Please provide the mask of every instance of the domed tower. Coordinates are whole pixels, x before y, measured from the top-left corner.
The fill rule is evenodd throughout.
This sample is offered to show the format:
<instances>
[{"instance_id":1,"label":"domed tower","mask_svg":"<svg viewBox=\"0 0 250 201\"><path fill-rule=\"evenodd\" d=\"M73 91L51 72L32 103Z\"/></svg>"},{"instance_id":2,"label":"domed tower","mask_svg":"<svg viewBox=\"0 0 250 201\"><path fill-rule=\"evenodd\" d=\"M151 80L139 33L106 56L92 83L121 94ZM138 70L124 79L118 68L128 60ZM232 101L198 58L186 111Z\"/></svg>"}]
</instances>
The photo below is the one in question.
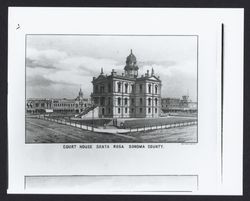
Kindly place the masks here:
<instances>
[{"instance_id":1,"label":"domed tower","mask_svg":"<svg viewBox=\"0 0 250 201\"><path fill-rule=\"evenodd\" d=\"M132 50L131 48L131 52L129 56L127 57L126 62L126 66L124 67L125 73L126 76L135 77L139 76L138 75L138 71L139 67L138 69L136 58L132 51Z\"/></svg>"},{"instance_id":2,"label":"domed tower","mask_svg":"<svg viewBox=\"0 0 250 201\"><path fill-rule=\"evenodd\" d=\"M83 98L83 93L81 88L80 87L79 96L81 98Z\"/></svg>"},{"instance_id":3,"label":"domed tower","mask_svg":"<svg viewBox=\"0 0 250 201\"><path fill-rule=\"evenodd\" d=\"M76 99L74 100L81 101L83 98L83 93L81 87L80 90Z\"/></svg>"}]
</instances>

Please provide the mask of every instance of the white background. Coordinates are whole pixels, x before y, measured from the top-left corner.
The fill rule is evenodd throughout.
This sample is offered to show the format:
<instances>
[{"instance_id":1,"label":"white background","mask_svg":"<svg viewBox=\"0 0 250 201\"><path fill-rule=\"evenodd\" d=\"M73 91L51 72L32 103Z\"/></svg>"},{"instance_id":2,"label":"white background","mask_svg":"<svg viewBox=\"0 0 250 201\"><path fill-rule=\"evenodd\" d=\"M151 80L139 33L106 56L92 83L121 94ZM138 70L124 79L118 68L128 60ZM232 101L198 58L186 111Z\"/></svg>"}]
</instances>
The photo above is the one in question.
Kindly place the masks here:
<instances>
[{"instance_id":1,"label":"white background","mask_svg":"<svg viewBox=\"0 0 250 201\"><path fill-rule=\"evenodd\" d=\"M8 124L9 158L9 186L8 193L30 193L24 189L24 176L39 175L167 175L199 175L199 186L198 190L188 194L229 194L238 195L242 194L242 141L243 53L243 9L133 9L109 8L105 9L91 8L87 9L77 8L9 8L8 70ZM199 35L198 91L198 144L164 144L164 149L126 149L118 150L114 149L100 150L95 149L85 150L78 149L74 150L68 150L62 149L62 144L25 144L25 34L130 34ZM225 24L225 64L224 115L223 154L221 156L220 109L220 59L221 23ZM68 189L60 189L60 193L73 193ZM53 190L44 188L43 193L49 192L53 194ZM223 157L223 175L221 175L221 161ZM75 193L86 193L83 188ZM35 192L41 192L38 188ZM163 194L174 194L172 193L159 193ZM20 28L16 29L19 23Z\"/></svg>"}]
</instances>

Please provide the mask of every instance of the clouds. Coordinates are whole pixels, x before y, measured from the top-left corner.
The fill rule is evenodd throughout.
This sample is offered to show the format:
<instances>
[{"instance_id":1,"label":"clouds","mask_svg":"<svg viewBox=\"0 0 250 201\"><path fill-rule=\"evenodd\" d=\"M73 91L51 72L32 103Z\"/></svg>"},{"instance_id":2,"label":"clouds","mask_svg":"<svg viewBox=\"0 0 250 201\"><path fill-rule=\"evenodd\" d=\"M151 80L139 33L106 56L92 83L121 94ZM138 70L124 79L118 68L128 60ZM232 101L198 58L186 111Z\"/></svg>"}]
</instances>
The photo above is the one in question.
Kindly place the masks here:
<instances>
[{"instance_id":1,"label":"clouds","mask_svg":"<svg viewBox=\"0 0 250 201\"><path fill-rule=\"evenodd\" d=\"M34 48L27 48L26 53L27 53L26 58L26 67L35 68L42 68L55 69L57 68L55 65L62 60L67 57L67 54L65 52L52 49L42 50L38 50ZM60 67L59 65L58 67Z\"/></svg>"},{"instance_id":2,"label":"clouds","mask_svg":"<svg viewBox=\"0 0 250 201\"><path fill-rule=\"evenodd\" d=\"M126 58L129 54L131 48L137 58L137 62L139 67L139 75L146 73L147 70L154 68L156 75L160 76L163 84L162 95L171 97L180 96L189 89L190 96L194 99L196 98L197 53L197 41L196 37L177 37L173 36L157 37L152 37L138 36L134 37L120 36L90 36L68 35L64 36L56 35L29 35L27 38L26 61L27 89L27 96L30 97L74 97L76 96L80 86L87 97L92 93L92 77L99 75L102 67L104 70L104 74L109 74L114 68L118 73L122 73L125 63Z\"/></svg>"},{"instance_id":3,"label":"clouds","mask_svg":"<svg viewBox=\"0 0 250 201\"><path fill-rule=\"evenodd\" d=\"M27 78L26 84L29 86L43 86L47 87L53 85L51 84L55 84L56 83L51 80L47 79L41 75L37 75L28 77Z\"/></svg>"}]
</instances>

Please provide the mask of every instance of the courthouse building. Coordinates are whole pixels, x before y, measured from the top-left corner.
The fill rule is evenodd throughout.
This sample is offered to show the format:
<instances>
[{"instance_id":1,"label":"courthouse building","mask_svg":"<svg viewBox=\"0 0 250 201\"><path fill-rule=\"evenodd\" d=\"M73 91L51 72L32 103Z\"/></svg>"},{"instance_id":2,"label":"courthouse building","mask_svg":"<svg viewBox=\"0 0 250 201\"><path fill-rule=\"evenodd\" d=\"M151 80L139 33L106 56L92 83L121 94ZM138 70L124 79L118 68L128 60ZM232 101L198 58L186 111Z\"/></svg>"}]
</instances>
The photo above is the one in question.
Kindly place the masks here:
<instances>
[{"instance_id":1,"label":"courthouse building","mask_svg":"<svg viewBox=\"0 0 250 201\"><path fill-rule=\"evenodd\" d=\"M144 75L139 76L138 73L139 68L137 65L137 61L135 56L132 51L126 60L126 64L124 68L124 73L119 74L113 70L109 75L105 75L102 68L99 77L93 77L93 93L90 95L94 103L99 109L99 117L120 118L155 117L159 117L161 110L161 81L158 76L155 75L153 67L151 72L147 71Z\"/></svg>"}]
</instances>

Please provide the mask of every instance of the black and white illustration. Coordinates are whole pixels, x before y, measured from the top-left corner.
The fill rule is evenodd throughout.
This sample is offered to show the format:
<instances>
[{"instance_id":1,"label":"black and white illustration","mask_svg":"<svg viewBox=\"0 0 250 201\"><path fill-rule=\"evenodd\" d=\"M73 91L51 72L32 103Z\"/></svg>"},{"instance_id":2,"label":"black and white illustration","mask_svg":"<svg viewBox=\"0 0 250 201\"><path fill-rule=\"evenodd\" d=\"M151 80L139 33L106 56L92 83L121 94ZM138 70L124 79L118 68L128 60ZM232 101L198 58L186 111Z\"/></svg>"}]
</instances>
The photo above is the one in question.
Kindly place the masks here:
<instances>
[{"instance_id":1,"label":"black and white illustration","mask_svg":"<svg viewBox=\"0 0 250 201\"><path fill-rule=\"evenodd\" d=\"M26 143L166 143L198 143L198 76L198 35L192 35L26 35L26 98L25 139Z\"/></svg>"}]
</instances>

